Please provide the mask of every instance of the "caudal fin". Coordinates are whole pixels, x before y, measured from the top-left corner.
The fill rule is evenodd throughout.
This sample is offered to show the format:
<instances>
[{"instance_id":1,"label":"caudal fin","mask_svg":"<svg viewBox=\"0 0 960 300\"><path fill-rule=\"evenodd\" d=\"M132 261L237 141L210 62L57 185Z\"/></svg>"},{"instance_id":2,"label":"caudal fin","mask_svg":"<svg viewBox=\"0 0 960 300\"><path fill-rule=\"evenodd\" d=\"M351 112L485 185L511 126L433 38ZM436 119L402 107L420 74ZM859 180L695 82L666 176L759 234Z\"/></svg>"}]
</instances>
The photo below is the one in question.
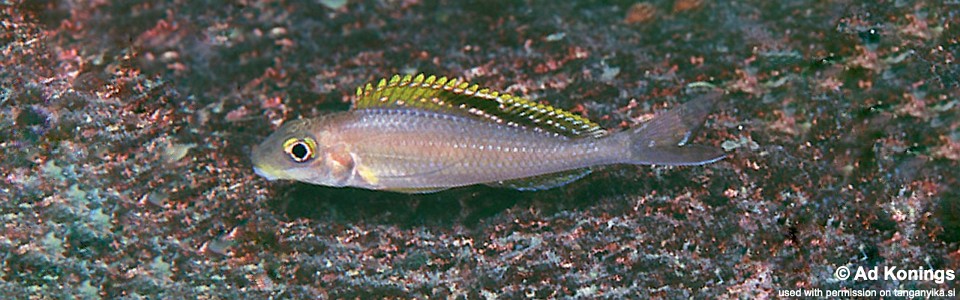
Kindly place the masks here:
<instances>
[{"instance_id":1,"label":"caudal fin","mask_svg":"<svg viewBox=\"0 0 960 300\"><path fill-rule=\"evenodd\" d=\"M687 145L688 140L695 129L700 126L717 101L722 97L723 92L715 89L693 92L692 99L678 107L657 115L650 121L636 128L620 133L627 138L631 155L628 162L635 164L649 164L679 166L686 165L702 165L717 161L725 157L723 151L714 147L695 145Z\"/></svg>"}]
</instances>

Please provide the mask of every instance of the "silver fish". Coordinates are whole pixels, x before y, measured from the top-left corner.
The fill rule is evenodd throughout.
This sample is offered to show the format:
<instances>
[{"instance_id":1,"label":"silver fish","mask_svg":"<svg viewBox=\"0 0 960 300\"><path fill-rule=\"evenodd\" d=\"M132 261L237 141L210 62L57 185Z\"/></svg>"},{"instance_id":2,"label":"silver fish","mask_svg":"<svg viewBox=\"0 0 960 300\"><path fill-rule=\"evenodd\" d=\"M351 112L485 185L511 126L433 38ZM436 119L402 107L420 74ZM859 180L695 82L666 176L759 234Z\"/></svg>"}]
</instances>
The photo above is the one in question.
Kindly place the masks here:
<instances>
[{"instance_id":1,"label":"silver fish","mask_svg":"<svg viewBox=\"0 0 960 300\"><path fill-rule=\"evenodd\" d=\"M675 166L708 164L724 158L724 153L717 148L686 144L692 130L700 124L723 92L713 90L700 94L681 106L655 116L652 120L637 127L612 134L591 121L572 113L460 81L421 75L398 76L359 88L352 110L314 118L287 122L252 151L255 173L270 180L285 179L335 187L351 187L412 193L423 193L476 184L510 187L523 190L539 190L563 185L588 174L592 167L612 164L665 165Z\"/></svg>"}]
</instances>

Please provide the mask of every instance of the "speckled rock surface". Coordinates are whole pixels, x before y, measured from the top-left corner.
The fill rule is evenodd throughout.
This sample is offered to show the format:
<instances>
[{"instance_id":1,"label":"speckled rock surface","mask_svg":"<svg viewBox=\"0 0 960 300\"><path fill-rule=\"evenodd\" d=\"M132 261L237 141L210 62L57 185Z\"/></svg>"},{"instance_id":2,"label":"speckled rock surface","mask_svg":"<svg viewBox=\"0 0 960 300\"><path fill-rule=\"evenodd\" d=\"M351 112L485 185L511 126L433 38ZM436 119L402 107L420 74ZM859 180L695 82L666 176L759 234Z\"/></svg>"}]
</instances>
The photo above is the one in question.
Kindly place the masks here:
<instances>
[{"instance_id":1,"label":"speckled rock surface","mask_svg":"<svg viewBox=\"0 0 960 300\"><path fill-rule=\"evenodd\" d=\"M907 280L835 280L838 266L952 270L960 269L960 69L956 61L960 48L960 5L949 1L631 1L242 1L227 3L184 1L4 1L0 6L0 213L0 298L359 298L766 297L787 289L954 289L957 281ZM429 195L409 195L263 181L251 171L249 148L286 120L348 109L355 86L387 75L420 72L459 77L582 113L610 128L626 128L682 101L685 84L707 80L731 91L696 137L696 142L725 148L730 157L718 164L689 168L612 166L562 188L532 193L473 186Z\"/></svg>"}]
</instances>

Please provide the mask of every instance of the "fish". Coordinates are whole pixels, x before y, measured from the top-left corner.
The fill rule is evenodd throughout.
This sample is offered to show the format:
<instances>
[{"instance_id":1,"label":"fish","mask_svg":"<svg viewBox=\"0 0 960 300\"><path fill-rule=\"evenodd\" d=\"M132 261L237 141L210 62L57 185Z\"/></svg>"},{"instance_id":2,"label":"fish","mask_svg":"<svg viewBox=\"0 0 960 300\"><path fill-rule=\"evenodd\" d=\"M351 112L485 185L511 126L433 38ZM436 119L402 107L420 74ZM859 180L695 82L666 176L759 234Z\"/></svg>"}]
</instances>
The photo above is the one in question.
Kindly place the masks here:
<instances>
[{"instance_id":1,"label":"fish","mask_svg":"<svg viewBox=\"0 0 960 300\"><path fill-rule=\"evenodd\" d=\"M677 166L694 166L712 163L724 159L725 153L716 147L688 144L692 131L701 124L724 93L718 89L707 89L680 106L657 114L649 121L633 128L612 132L577 114L457 79L420 75L397 75L358 87L349 111L325 114L315 118L303 118L286 122L250 151L254 172L267 180L291 180L331 187L349 187L407 193L428 193L478 184L532 191L554 188L582 178L601 166L619 164Z\"/></svg>"}]
</instances>

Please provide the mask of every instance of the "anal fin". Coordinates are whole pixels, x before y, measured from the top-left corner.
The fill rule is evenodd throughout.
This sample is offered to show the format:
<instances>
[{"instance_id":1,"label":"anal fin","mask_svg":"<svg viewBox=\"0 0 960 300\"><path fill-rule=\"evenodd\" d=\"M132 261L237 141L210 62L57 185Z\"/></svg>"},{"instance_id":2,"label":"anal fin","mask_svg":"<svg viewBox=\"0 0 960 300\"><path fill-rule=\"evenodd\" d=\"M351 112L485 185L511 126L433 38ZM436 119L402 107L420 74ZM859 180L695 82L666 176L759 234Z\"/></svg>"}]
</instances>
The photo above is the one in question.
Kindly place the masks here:
<instances>
[{"instance_id":1,"label":"anal fin","mask_svg":"<svg viewBox=\"0 0 960 300\"><path fill-rule=\"evenodd\" d=\"M588 168L581 168L572 170L559 172L524 178L496 182L486 183L487 186L497 187L510 188L522 191L533 191L544 190L562 186L582 178L593 171Z\"/></svg>"},{"instance_id":2,"label":"anal fin","mask_svg":"<svg viewBox=\"0 0 960 300\"><path fill-rule=\"evenodd\" d=\"M384 189L387 191L400 193L413 194L424 194L437 192L442 191L448 189L447 187L426 187L424 188L406 188Z\"/></svg>"}]
</instances>

